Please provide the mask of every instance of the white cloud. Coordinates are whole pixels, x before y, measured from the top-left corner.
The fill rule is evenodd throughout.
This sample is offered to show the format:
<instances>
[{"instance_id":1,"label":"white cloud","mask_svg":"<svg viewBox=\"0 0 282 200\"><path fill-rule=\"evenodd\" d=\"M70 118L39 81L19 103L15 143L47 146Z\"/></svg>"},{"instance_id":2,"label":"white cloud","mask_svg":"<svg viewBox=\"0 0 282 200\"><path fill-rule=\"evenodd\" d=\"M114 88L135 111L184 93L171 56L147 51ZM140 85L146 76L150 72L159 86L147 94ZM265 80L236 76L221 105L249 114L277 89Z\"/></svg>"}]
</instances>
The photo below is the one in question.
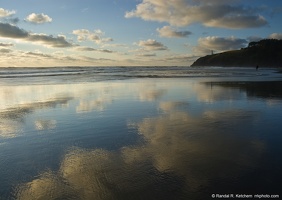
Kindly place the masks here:
<instances>
[{"instance_id":1,"label":"white cloud","mask_svg":"<svg viewBox=\"0 0 282 200\"><path fill-rule=\"evenodd\" d=\"M140 46L143 50L148 51L152 51L167 50L168 48L161 43L156 41L157 40L149 39L145 41L142 41L142 40L138 42L138 46Z\"/></svg>"},{"instance_id":2,"label":"white cloud","mask_svg":"<svg viewBox=\"0 0 282 200\"><path fill-rule=\"evenodd\" d=\"M37 24L41 24L45 23L50 22L52 21L52 17L51 19L48 15L42 14L44 13L38 14L33 13L31 14L26 17L26 21Z\"/></svg>"},{"instance_id":3,"label":"white cloud","mask_svg":"<svg viewBox=\"0 0 282 200\"><path fill-rule=\"evenodd\" d=\"M2 22L13 23L11 24L16 24L20 21L18 17L11 17L17 12L13 10L9 11L11 10L6 10L2 8L0 8L0 18L4 18L2 20Z\"/></svg>"},{"instance_id":4,"label":"white cloud","mask_svg":"<svg viewBox=\"0 0 282 200\"><path fill-rule=\"evenodd\" d=\"M158 27L157 31L159 32L159 36L161 37L174 38L172 37L178 38L182 38L186 37L191 34L193 34L189 31L177 31L171 27L169 26L165 26L159 29Z\"/></svg>"},{"instance_id":5,"label":"white cloud","mask_svg":"<svg viewBox=\"0 0 282 200\"><path fill-rule=\"evenodd\" d=\"M92 31L90 31L86 29L76 29L78 30L73 30L72 34L77 35L77 40L81 42L83 41L87 41L87 40L95 42L97 44L101 44L113 41L113 39L111 38L105 38L102 36L106 34L99 29Z\"/></svg>"},{"instance_id":6,"label":"white cloud","mask_svg":"<svg viewBox=\"0 0 282 200\"><path fill-rule=\"evenodd\" d=\"M90 34L90 31L85 29L79 29L77 30L73 30L72 34L73 32L73 34L78 36L78 40L81 41L86 40L88 35Z\"/></svg>"},{"instance_id":7,"label":"white cloud","mask_svg":"<svg viewBox=\"0 0 282 200\"><path fill-rule=\"evenodd\" d=\"M17 12L13 10L9 11L11 10L6 10L2 8L0 8L0 18L3 17L8 17L15 14Z\"/></svg>"},{"instance_id":8,"label":"white cloud","mask_svg":"<svg viewBox=\"0 0 282 200\"><path fill-rule=\"evenodd\" d=\"M274 39L276 39L281 40L282 38L282 33L272 33L269 37L269 38Z\"/></svg>"},{"instance_id":9,"label":"white cloud","mask_svg":"<svg viewBox=\"0 0 282 200\"><path fill-rule=\"evenodd\" d=\"M254 8L247 8L240 5L232 4L232 3L237 1L215 1L199 0L190 1L184 0L144 0L136 6L136 9L129 12L126 12L125 17L128 18L134 17L138 17L144 20L151 21L167 22L171 25L176 26L185 26L189 25L193 23L200 23L206 26L227 28L234 29L257 27L263 26L268 23L264 17L257 14L258 9Z\"/></svg>"},{"instance_id":10,"label":"white cloud","mask_svg":"<svg viewBox=\"0 0 282 200\"><path fill-rule=\"evenodd\" d=\"M225 37L209 36L210 37L200 38L199 37L198 43L198 47L206 49L210 51L211 50L223 51L230 50L239 49L246 46L248 42L244 39L237 38L233 36L229 37Z\"/></svg>"}]
</instances>

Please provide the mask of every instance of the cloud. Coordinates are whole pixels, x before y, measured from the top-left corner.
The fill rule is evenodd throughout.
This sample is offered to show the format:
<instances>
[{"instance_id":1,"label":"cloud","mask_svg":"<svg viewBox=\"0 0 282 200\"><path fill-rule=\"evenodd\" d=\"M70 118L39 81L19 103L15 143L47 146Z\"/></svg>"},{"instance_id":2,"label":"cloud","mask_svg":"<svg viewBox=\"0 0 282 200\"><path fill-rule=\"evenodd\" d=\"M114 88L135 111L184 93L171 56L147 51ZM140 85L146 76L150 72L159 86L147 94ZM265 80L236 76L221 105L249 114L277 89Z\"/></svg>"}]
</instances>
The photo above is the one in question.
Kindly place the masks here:
<instances>
[{"instance_id":1,"label":"cloud","mask_svg":"<svg viewBox=\"0 0 282 200\"><path fill-rule=\"evenodd\" d=\"M140 53L142 54L137 54L137 56L144 57L154 57L157 55L154 53Z\"/></svg>"},{"instance_id":2,"label":"cloud","mask_svg":"<svg viewBox=\"0 0 282 200\"><path fill-rule=\"evenodd\" d=\"M9 49L2 48L1 50L0 48L0 53L8 53L13 52L11 51L13 50Z\"/></svg>"},{"instance_id":3,"label":"cloud","mask_svg":"<svg viewBox=\"0 0 282 200\"><path fill-rule=\"evenodd\" d=\"M113 39L111 38L103 38L103 35L106 34L99 29L94 31L93 32L86 29L76 29L78 30L73 30L72 34L77 35L77 40L81 42L83 41L87 41L87 40L95 42L97 44L101 44L113 41Z\"/></svg>"},{"instance_id":4,"label":"cloud","mask_svg":"<svg viewBox=\"0 0 282 200\"><path fill-rule=\"evenodd\" d=\"M234 29L248 28L259 27L266 25L267 23L266 19L262 16L257 13L259 9L253 8L247 8L240 5L234 4L238 1L214 1L198 0L191 1L183 0L166 0L168 1L160 0L144 0L136 6L136 9L125 13L125 18L138 17L144 20L151 21L167 22L171 25L176 26L185 26L189 25L193 23L200 23L206 26L215 27Z\"/></svg>"},{"instance_id":5,"label":"cloud","mask_svg":"<svg viewBox=\"0 0 282 200\"><path fill-rule=\"evenodd\" d=\"M207 51L213 50L222 51L238 49L242 48L246 46L248 42L247 40L234 37L235 36L227 37L209 36L210 37L200 38L199 37L198 43L198 47L204 49L209 50Z\"/></svg>"},{"instance_id":6,"label":"cloud","mask_svg":"<svg viewBox=\"0 0 282 200\"><path fill-rule=\"evenodd\" d=\"M264 38L257 36L251 36L247 37L247 40L250 42L256 42L261 40Z\"/></svg>"},{"instance_id":7,"label":"cloud","mask_svg":"<svg viewBox=\"0 0 282 200\"><path fill-rule=\"evenodd\" d=\"M75 46L75 45L67 41L65 36L63 35L59 35L56 37L54 37L50 35L43 34L29 33L26 31L14 25L13 25L6 23L1 23L0 21L0 37L10 38L15 39L19 39L23 41L26 41L40 44L51 47L60 48L70 47Z\"/></svg>"},{"instance_id":8,"label":"cloud","mask_svg":"<svg viewBox=\"0 0 282 200\"><path fill-rule=\"evenodd\" d=\"M180 63L178 62L185 63L187 65L189 63L194 62L198 57L199 59L199 56L189 55L180 55L182 54L178 55L167 56L162 60L166 62Z\"/></svg>"},{"instance_id":9,"label":"cloud","mask_svg":"<svg viewBox=\"0 0 282 200\"><path fill-rule=\"evenodd\" d=\"M75 56L70 58L71 59L73 59L75 61L77 61L79 67L80 65L81 67L81 63L86 63L91 66L93 66L94 63L96 66L98 62L100 66L103 65L104 65L108 66L110 62L111 63L115 62L117 61L112 59L106 58L97 58L86 56Z\"/></svg>"},{"instance_id":10,"label":"cloud","mask_svg":"<svg viewBox=\"0 0 282 200\"><path fill-rule=\"evenodd\" d=\"M40 24L47 23L52 21L52 17L51 19L48 15L42 14L44 13L38 14L33 13L31 14L26 17L26 21L36 24Z\"/></svg>"},{"instance_id":11,"label":"cloud","mask_svg":"<svg viewBox=\"0 0 282 200\"><path fill-rule=\"evenodd\" d=\"M228 16L223 18L212 20L209 21L204 24L207 26L213 27L230 28L238 29L247 28L253 28L263 26L267 24L266 19L262 16L261 15L253 16L249 15L251 16L245 15L247 16Z\"/></svg>"},{"instance_id":12,"label":"cloud","mask_svg":"<svg viewBox=\"0 0 282 200\"><path fill-rule=\"evenodd\" d=\"M53 58L51 55L42 53L43 52L26 52L25 55L28 55L38 57L49 58Z\"/></svg>"},{"instance_id":13,"label":"cloud","mask_svg":"<svg viewBox=\"0 0 282 200\"><path fill-rule=\"evenodd\" d=\"M9 23L16 24L20 21L18 17L10 17L12 16L17 12L13 10L12 11L6 10L2 8L0 8L0 18L3 18L2 22L3 21Z\"/></svg>"},{"instance_id":14,"label":"cloud","mask_svg":"<svg viewBox=\"0 0 282 200\"><path fill-rule=\"evenodd\" d=\"M3 9L4 8L0 8L0 18L4 17L8 17L15 14L16 12L17 11L11 10L11 11Z\"/></svg>"},{"instance_id":15,"label":"cloud","mask_svg":"<svg viewBox=\"0 0 282 200\"><path fill-rule=\"evenodd\" d=\"M76 47L75 50L80 51L92 51L104 53L112 53L115 52L110 50L104 49L97 49L90 47Z\"/></svg>"},{"instance_id":16,"label":"cloud","mask_svg":"<svg viewBox=\"0 0 282 200\"><path fill-rule=\"evenodd\" d=\"M8 23L1 23L0 21L0 37L14 38L17 39L26 38L30 35L29 34L28 32L24 30L19 28L19 27L12 25Z\"/></svg>"},{"instance_id":17,"label":"cloud","mask_svg":"<svg viewBox=\"0 0 282 200\"><path fill-rule=\"evenodd\" d=\"M269 38L274 39L276 39L281 40L282 38L282 33L272 33L269 37Z\"/></svg>"},{"instance_id":18,"label":"cloud","mask_svg":"<svg viewBox=\"0 0 282 200\"><path fill-rule=\"evenodd\" d=\"M160 37L164 37L171 38L175 37L176 38L181 38L188 37L186 36L193 34L189 31L177 31L172 28L173 27L167 26L165 26L159 29L158 27L157 31L159 32Z\"/></svg>"},{"instance_id":19,"label":"cloud","mask_svg":"<svg viewBox=\"0 0 282 200\"><path fill-rule=\"evenodd\" d=\"M0 47L13 47L14 45L15 44L9 43L0 43Z\"/></svg>"},{"instance_id":20,"label":"cloud","mask_svg":"<svg viewBox=\"0 0 282 200\"><path fill-rule=\"evenodd\" d=\"M5 18L3 21L7 23L16 24L21 20L17 17L13 17L15 18Z\"/></svg>"},{"instance_id":21,"label":"cloud","mask_svg":"<svg viewBox=\"0 0 282 200\"><path fill-rule=\"evenodd\" d=\"M167 50L168 48L161 43L156 41L157 40L149 39L145 41L140 40L142 41L139 41L137 45L144 49L146 51L154 51Z\"/></svg>"},{"instance_id":22,"label":"cloud","mask_svg":"<svg viewBox=\"0 0 282 200\"><path fill-rule=\"evenodd\" d=\"M80 65L87 66L107 66L112 65L117 63L117 60L113 59L99 58L96 53L89 56L84 56L84 54L81 55L76 52L73 54L68 55L64 53L60 52L49 53L49 54L38 51L26 51L12 50L8 50L3 48L2 52L9 53L9 57L7 54L0 53L1 60L0 65L4 67L9 66L25 67L27 65L31 67L44 66L48 67L53 66L82 66ZM97 52L100 53L100 51Z\"/></svg>"},{"instance_id":23,"label":"cloud","mask_svg":"<svg viewBox=\"0 0 282 200\"><path fill-rule=\"evenodd\" d=\"M274 33L270 34L267 38L270 39L274 39L281 40L282 38L282 33ZM256 42L264 39L266 39L258 36L257 36L251 36L247 38L249 42Z\"/></svg>"},{"instance_id":24,"label":"cloud","mask_svg":"<svg viewBox=\"0 0 282 200\"><path fill-rule=\"evenodd\" d=\"M42 44L46 46L54 47L58 48L62 48L75 46L67 41L65 36L63 35L59 35L56 37L50 36L52 35L40 34L29 34L29 35L26 40L28 41L32 41L33 42Z\"/></svg>"}]
</instances>

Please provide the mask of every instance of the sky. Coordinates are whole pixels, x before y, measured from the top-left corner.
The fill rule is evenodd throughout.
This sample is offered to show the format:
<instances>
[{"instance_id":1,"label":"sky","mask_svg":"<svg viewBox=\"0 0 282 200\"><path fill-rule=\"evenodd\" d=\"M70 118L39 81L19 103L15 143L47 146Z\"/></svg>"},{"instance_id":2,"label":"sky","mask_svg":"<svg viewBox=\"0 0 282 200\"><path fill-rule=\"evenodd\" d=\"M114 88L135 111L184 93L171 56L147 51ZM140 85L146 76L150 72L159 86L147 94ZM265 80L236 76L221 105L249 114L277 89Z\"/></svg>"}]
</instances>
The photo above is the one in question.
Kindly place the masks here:
<instances>
[{"instance_id":1,"label":"sky","mask_svg":"<svg viewBox=\"0 0 282 200\"><path fill-rule=\"evenodd\" d=\"M189 66L198 58L208 54L243 48L247 46L249 42L267 38L282 39L282 0L276 0L58 0L0 0L0 67L36 67L69 66Z\"/></svg>"}]
</instances>

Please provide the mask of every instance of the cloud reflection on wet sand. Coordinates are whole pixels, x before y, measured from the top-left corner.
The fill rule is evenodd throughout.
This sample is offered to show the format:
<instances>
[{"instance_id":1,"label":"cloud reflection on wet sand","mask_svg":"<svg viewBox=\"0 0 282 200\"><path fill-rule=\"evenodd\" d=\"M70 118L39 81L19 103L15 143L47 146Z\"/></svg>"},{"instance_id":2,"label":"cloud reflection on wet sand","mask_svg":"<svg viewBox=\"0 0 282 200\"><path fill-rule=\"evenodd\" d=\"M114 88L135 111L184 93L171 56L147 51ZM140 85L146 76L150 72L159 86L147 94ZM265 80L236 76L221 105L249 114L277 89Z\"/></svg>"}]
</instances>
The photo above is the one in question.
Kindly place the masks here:
<instances>
[{"instance_id":1,"label":"cloud reflection on wet sand","mask_svg":"<svg viewBox=\"0 0 282 200\"><path fill-rule=\"evenodd\" d=\"M26 115L30 115L39 110L54 108L58 106L65 108L71 100L77 99L79 100L79 104L76 109L77 113L84 112L90 112L94 110L103 110L106 106L112 102L111 91L111 87L115 87L114 83L109 86L103 84L97 83L95 84L51 85L30 85L4 86L0 88L0 98L1 102L0 107L0 138L13 138L21 135L21 131L25 124ZM46 119L38 117L33 123L36 130L44 130L56 128L57 123L57 119Z\"/></svg>"},{"instance_id":2,"label":"cloud reflection on wet sand","mask_svg":"<svg viewBox=\"0 0 282 200\"><path fill-rule=\"evenodd\" d=\"M179 108L184 108L189 106L189 103L187 102L176 101L178 102L165 101L167 102L160 102L159 107L159 108L165 112L170 112L172 110Z\"/></svg>"},{"instance_id":3,"label":"cloud reflection on wet sand","mask_svg":"<svg viewBox=\"0 0 282 200\"><path fill-rule=\"evenodd\" d=\"M89 150L74 148L67 153L61 164L60 170L57 172L47 171L42 174L36 179L28 183L22 185L16 190L17 199L27 200L38 199L93 199L97 200L112 199L132 199L137 193L140 199L144 199L155 193L150 190L155 186L156 179L150 170L148 166L142 166L125 163L121 154L116 153L101 149Z\"/></svg>"},{"instance_id":4,"label":"cloud reflection on wet sand","mask_svg":"<svg viewBox=\"0 0 282 200\"><path fill-rule=\"evenodd\" d=\"M20 134L19 130L21 129L21 125L24 123L24 119L27 115L32 113L36 111L37 110L46 108L55 107L58 105L64 105L73 98L69 97L59 97L61 98L56 98L39 102L35 102L31 103L21 104L17 106L4 109L0 111L0 120L1 118L0 127L0 137L6 138L10 138L18 136ZM46 121L38 121L38 119L35 123L35 127L41 129L45 127L46 128L47 126ZM50 122L54 128L55 122L51 120L51 121L47 122L49 123L48 127L50 128Z\"/></svg>"},{"instance_id":5,"label":"cloud reflection on wet sand","mask_svg":"<svg viewBox=\"0 0 282 200\"><path fill-rule=\"evenodd\" d=\"M220 100L227 100L232 101L240 99L246 96L245 95L239 88L224 88L214 84L215 83L207 83L205 84L198 84L194 86L194 89L196 92L197 97L198 101L210 103L213 103Z\"/></svg>"},{"instance_id":6,"label":"cloud reflection on wet sand","mask_svg":"<svg viewBox=\"0 0 282 200\"><path fill-rule=\"evenodd\" d=\"M162 89L151 89L147 90L141 90L140 94L139 92L139 97L140 101L154 101L158 99L163 96L166 92L166 90Z\"/></svg>"},{"instance_id":7,"label":"cloud reflection on wet sand","mask_svg":"<svg viewBox=\"0 0 282 200\"><path fill-rule=\"evenodd\" d=\"M64 157L58 171L49 171L45 172L32 181L19 186L16 191L17 199L60 199L64 198L75 199L136 199L156 199L156 197L164 199L181 199L182 195L188 196L204 187L208 187L214 179L233 179L239 177L247 171L255 168L265 145L259 140L254 138L250 135L242 135L235 130L239 127L251 128L252 121L258 116L256 112L239 110L217 111L206 111L200 116L194 117L185 112L177 111L177 106L183 104L166 102L159 105L174 105L164 107L166 111L164 115L144 119L134 124L137 132L142 136L143 142L137 145L123 147L117 153L103 149L90 149L72 148ZM169 185L170 190L165 186L168 181L175 181Z\"/></svg>"},{"instance_id":8,"label":"cloud reflection on wet sand","mask_svg":"<svg viewBox=\"0 0 282 200\"><path fill-rule=\"evenodd\" d=\"M103 111L107 105L112 103L112 99L109 98L111 97L99 97L99 98L92 100L87 100L89 101L83 100L81 100L79 104L76 108L76 112L79 113L95 111L95 110L99 111Z\"/></svg>"},{"instance_id":9,"label":"cloud reflection on wet sand","mask_svg":"<svg viewBox=\"0 0 282 200\"><path fill-rule=\"evenodd\" d=\"M221 185L234 180L238 180L246 174L256 169L266 148L266 144L253 135L253 129L261 114L260 109L249 110L247 106L238 108L233 106L221 108L212 107L209 103L202 112L201 108L196 114L192 110L199 108L196 102L217 102L221 100L245 100L247 93L242 88L222 87L218 85L212 85L198 84L190 85L185 82L180 85L166 83L143 85L139 83L130 84L116 83L105 85L89 85L86 90L76 87L78 93L72 92L71 93L76 102L72 107L79 115L88 112L106 110L109 104L114 104L117 100L130 99L138 100L142 103L158 103L156 109L160 115L155 116L147 115L142 119L132 122L136 118L125 120L130 122L128 128L138 133L141 139L137 144L130 146L125 146L117 151L109 151L105 149L85 149L76 147L70 148L63 158L58 170L46 170L29 182L20 184L15 190L16 199L138 199L195 199L203 190L207 191L210 186L223 180ZM21 121L23 116L40 108L57 104L47 103L24 107L21 112L5 113L6 119L13 119L8 122ZM40 129L47 129L56 126L56 121L41 119L33 124ZM14 130L9 128L17 126L13 124L11 126L0 128L12 135ZM177 94L177 88L181 98L175 97L173 91ZM65 105L63 101L59 101L59 105ZM169 101L170 98L182 101ZM193 102L193 97L198 98Z\"/></svg>"},{"instance_id":10,"label":"cloud reflection on wet sand","mask_svg":"<svg viewBox=\"0 0 282 200\"><path fill-rule=\"evenodd\" d=\"M57 124L56 120L47 120L39 119L41 120L36 120L35 123L35 127L37 130L41 130L54 129L56 126L56 122Z\"/></svg>"},{"instance_id":11,"label":"cloud reflection on wet sand","mask_svg":"<svg viewBox=\"0 0 282 200\"><path fill-rule=\"evenodd\" d=\"M246 169L255 167L256 161L259 157L264 147L262 142L247 136L240 135L237 128L239 126L245 126L251 123L254 118L255 113L240 111L232 111L218 112L212 111L206 112L199 118L194 118L183 112L173 112L164 116L153 118L145 118L142 122L137 124L138 131L144 138L147 143L143 146L139 147L127 147L123 149L124 154L127 162L145 162L148 158L152 162L155 168L162 172L169 171L174 171L177 175L185 177L187 185L189 189L195 190L202 185L208 184L208 181L214 178L222 178L227 177L234 178L235 174L239 175L242 171L238 169ZM224 118L221 116L228 116Z\"/></svg>"},{"instance_id":12,"label":"cloud reflection on wet sand","mask_svg":"<svg viewBox=\"0 0 282 200\"><path fill-rule=\"evenodd\" d=\"M258 97L268 99L281 99L282 97L282 91L281 89L282 85L282 81L247 81L235 82L227 81L225 82L207 82L201 85L198 86L202 87L211 88L211 91L229 91L233 93L235 92L233 91L243 92L249 97Z\"/></svg>"}]
</instances>

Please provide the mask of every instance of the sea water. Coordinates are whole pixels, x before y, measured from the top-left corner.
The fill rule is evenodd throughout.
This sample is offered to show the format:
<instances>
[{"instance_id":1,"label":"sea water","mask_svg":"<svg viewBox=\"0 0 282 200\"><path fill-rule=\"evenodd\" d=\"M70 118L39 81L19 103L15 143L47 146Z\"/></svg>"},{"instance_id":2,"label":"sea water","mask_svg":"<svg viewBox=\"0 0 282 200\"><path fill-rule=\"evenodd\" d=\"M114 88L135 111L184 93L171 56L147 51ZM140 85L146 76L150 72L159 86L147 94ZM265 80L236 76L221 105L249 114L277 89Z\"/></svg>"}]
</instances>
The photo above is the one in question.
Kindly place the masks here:
<instances>
[{"instance_id":1,"label":"sea water","mask_svg":"<svg viewBox=\"0 0 282 200\"><path fill-rule=\"evenodd\" d=\"M0 74L0 199L158 199L210 199L215 195L254 195L258 194L281 195L282 179L282 127L281 123L282 113L282 75L274 69L233 68L142 67L56 67L52 68L1 68Z\"/></svg>"}]
</instances>

